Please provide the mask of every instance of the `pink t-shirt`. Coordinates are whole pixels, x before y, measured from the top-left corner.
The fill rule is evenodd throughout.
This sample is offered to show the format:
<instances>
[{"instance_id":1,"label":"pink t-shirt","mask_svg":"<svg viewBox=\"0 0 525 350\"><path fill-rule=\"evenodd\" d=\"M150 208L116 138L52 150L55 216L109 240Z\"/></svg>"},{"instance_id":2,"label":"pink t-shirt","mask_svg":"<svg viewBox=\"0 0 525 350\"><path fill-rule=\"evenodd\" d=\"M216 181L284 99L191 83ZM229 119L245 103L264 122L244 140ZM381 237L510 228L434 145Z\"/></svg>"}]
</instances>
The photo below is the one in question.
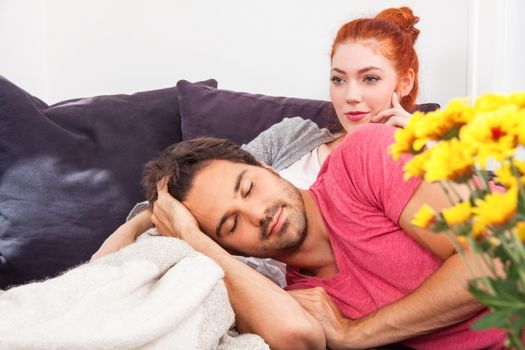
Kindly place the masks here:
<instances>
[{"instance_id":1,"label":"pink t-shirt","mask_svg":"<svg viewBox=\"0 0 525 350\"><path fill-rule=\"evenodd\" d=\"M399 217L407 203L420 183L418 179L403 180L403 166L407 158L395 162L386 149L394 142L394 128L379 124L371 124L359 128L346 137L345 141L334 150L324 163L317 179L310 189L323 215L339 271L334 277L326 280L300 274L296 269L289 267L287 273L288 289L300 289L322 286L349 319L358 319L409 294L420 285L441 266L442 262L403 231L398 224ZM505 336L503 332L495 330L475 332L469 329L472 319L439 331L404 342L407 346L418 349L479 349L488 347L501 348Z\"/></svg>"}]
</instances>

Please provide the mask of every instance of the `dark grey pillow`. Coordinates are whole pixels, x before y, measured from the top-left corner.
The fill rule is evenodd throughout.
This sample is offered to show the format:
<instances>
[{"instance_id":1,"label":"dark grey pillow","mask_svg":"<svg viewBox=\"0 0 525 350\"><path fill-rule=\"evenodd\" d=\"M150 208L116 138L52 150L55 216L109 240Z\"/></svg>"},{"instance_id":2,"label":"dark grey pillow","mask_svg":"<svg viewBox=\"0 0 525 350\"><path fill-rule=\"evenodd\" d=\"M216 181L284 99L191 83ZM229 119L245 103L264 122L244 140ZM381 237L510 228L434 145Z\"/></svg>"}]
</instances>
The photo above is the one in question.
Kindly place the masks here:
<instances>
[{"instance_id":1,"label":"dark grey pillow","mask_svg":"<svg viewBox=\"0 0 525 350\"><path fill-rule=\"evenodd\" d=\"M268 96L259 94L254 94L217 89L213 87L198 85L182 80L177 83L179 100L181 111L181 120L182 136L185 141L200 136L210 136L229 139L239 144L247 143L269 127L287 117L299 116L310 119L322 127L327 126L332 121L337 119L331 102L307 99Z\"/></svg>"},{"instance_id":2,"label":"dark grey pillow","mask_svg":"<svg viewBox=\"0 0 525 350\"><path fill-rule=\"evenodd\" d=\"M71 100L48 106L0 76L0 289L53 275L89 259L107 236L123 223L128 212L136 202L144 200L140 183L143 165L168 145L181 140L179 105L176 87L127 95L101 96ZM209 80L203 84L217 87L217 81Z\"/></svg>"},{"instance_id":3,"label":"dark grey pillow","mask_svg":"<svg viewBox=\"0 0 525 350\"><path fill-rule=\"evenodd\" d=\"M300 117L313 120L321 127L327 127L334 132L340 128L335 111L331 102L327 101L296 98L278 97L219 89L209 86L199 85L182 80L177 83L181 114L182 139L187 140L202 136L209 136L229 139L239 144L248 143L260 133L286 117L300 116ZM415 106L414 110L428 112L439 108L439 104L431 103L427 103Z\"/></svg>"}]
</instances>

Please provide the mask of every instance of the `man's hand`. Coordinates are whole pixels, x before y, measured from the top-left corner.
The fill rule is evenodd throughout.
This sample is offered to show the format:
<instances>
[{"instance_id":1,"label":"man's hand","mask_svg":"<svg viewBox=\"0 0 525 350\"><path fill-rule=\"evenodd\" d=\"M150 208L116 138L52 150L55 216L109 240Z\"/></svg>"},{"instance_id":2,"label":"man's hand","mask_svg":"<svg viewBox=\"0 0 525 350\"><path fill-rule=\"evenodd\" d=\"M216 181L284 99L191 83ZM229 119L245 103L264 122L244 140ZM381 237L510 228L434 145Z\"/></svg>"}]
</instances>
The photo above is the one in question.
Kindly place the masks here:
<instances>
[{"instance_id":1,"label":"man's hand","mask_svg":"<svg viewBox=\"0 0 525 350\"><path fill-rule=\"evenodd\" d=\"M391 103L392 107L380 112L371 118L371 122L376 123L381 123L392 126L400 128L404 128L407 124L411 115L411 114L404 109L401 105L398 97L395 91L392 96L392 100Z\"/></svg>"},{"instance_id":2,"label":"man's hand","mask_svg":"<svg viewBox=\"0 0 525 350\"><path fill-rule=\"evenodd\" d=\"M322 328L316 319L303 309L297 301L275 284L248 266L233 257L216 242L200 230L197 222L191 213L178 201L167 192L167 185L169 178L163 178L157 185L158 200L154 204L151 218L159 233L183 239L196 250L214 260L225 272L224 280L227 288L230 301L235 313L236 329L241 333L254 333L260 335L274 350L289 349L291 343L295 349L325 349L326 345ZM275 327L275 320L279 320L279 327Z\"/></svg>"},{"instance_id":3,"label":"man's hand","mask_svg":"<svg viewBox=\"0 0 525 350\"><path fill-rule=\"evenodd\" d=\"M299 303L307 311L319 321L323 328L327 344L330 349L348 349L344 345L345 334L349 331L352 321L344 316L331 298L321 286L309 289L295 290L288 291Z\"/></svg>"},{"instance_id":4,"label":"man's hand","mask_svg":"<svg viewBox=\"0 0 525 350\"><path fill-rule=\"evenodd\" d=\"M199 230L198 223L194 217L184 205L169 194L167 185L170 177L165 177L157 183L157 189L158 199L154 202L151 218L152 223L155 225L157 231L162 235L180 238L183 233Z\"/></svg>"}]
</instances>

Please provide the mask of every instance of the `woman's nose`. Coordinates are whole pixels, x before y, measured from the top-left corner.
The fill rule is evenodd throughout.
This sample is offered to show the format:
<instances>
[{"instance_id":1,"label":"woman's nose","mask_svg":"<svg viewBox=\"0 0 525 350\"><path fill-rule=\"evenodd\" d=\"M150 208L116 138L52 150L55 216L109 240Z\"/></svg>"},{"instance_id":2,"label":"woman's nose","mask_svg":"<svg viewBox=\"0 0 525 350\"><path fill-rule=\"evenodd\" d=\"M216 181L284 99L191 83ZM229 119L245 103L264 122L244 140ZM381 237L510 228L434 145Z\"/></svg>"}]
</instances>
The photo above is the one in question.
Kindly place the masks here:
<instances>
[{"instance_id":1,"label":"woman's nose","mask_svg":"<svg viewBox=\"0 0 525 350\"><path fill-rule=\"evenodd\" d=\"M361 92L359 87L355 84L350 83L347 87L345 98L346 102L352 104L356 103L361 102L362 98Z\"/></svg>"}]
</instances>

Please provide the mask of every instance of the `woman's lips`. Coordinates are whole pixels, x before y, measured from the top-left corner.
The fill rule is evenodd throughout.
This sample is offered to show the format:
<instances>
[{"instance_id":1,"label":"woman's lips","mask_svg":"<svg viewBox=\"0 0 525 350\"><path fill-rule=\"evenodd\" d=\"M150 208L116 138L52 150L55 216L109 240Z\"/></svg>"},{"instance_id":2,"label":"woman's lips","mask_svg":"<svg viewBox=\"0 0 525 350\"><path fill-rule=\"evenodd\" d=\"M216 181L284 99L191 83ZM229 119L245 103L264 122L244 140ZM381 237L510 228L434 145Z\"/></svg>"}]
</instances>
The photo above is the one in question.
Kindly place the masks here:
<instances>
[{"instance_id":1,"label":"woman's lips","mask_svg":"<svg viewBox=\"0 0 525 350\"><path fill-rule=\"evenodd\" d=\"M356 112L352 112L344 113L345 115L350 121L355 122L359 121L365 118L368 114L368 112L364 112L358 111Z\"/></svg>"},{"instance_id":2,"label":"woman's lips","mask_svg":"<svg viewBox=\"0 0 525 350\"><path fill-rule=\"evenodd\" d=\"M271 227L270 231L269 229L268 237L269 237L280 230L282 226L283 208L281 207L277 214L275 216L273 224Z\"/></svg>"}]
</instances>

